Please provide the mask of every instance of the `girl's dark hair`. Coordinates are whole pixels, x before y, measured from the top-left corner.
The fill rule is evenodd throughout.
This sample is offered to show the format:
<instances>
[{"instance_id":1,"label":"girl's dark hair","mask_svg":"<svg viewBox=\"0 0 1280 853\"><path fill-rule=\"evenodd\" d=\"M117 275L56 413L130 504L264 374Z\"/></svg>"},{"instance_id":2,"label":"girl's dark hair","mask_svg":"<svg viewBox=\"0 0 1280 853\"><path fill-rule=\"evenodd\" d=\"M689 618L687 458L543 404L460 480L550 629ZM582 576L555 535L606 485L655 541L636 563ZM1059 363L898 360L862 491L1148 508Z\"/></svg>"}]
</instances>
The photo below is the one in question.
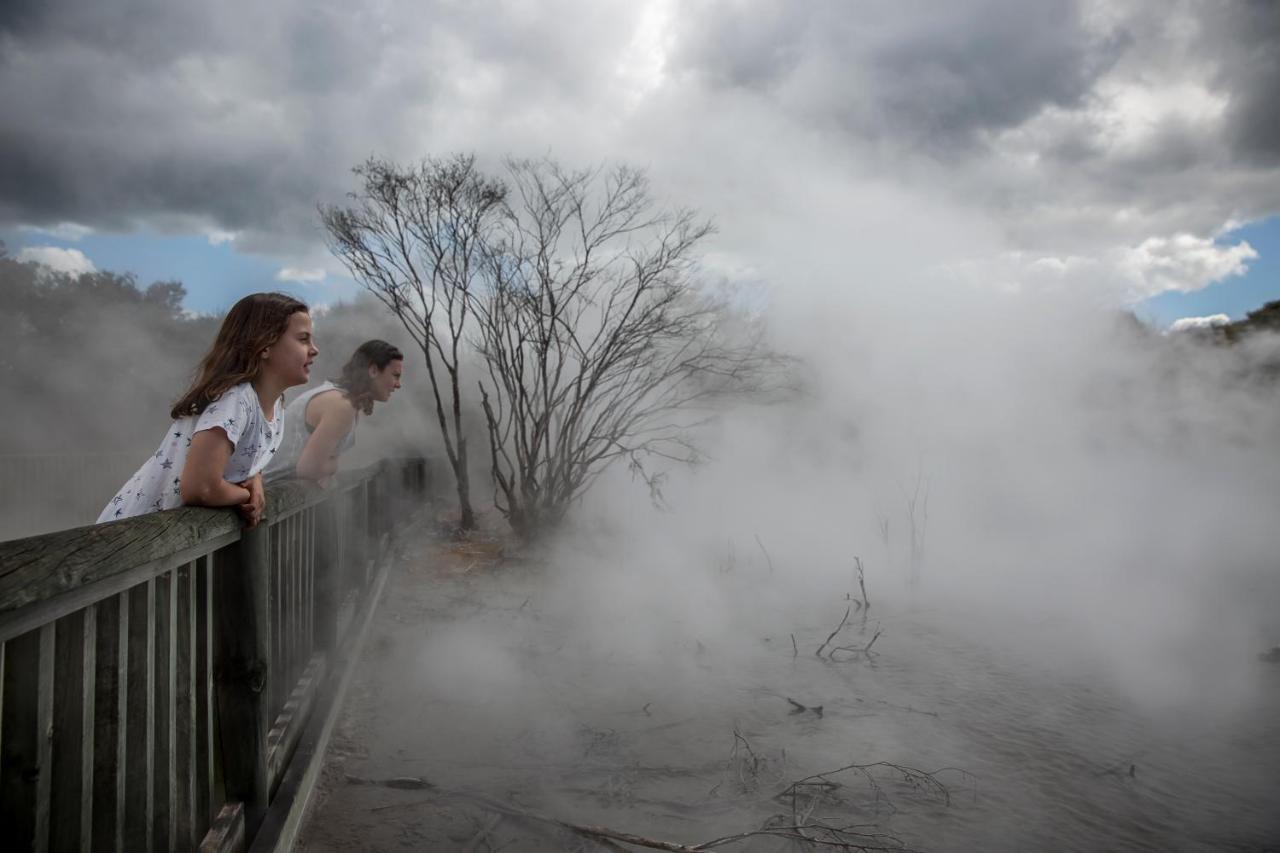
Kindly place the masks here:
<instances>
[{"instance_id":1,"label":"girl's dark hair","mask_svg":"<svg viewBox=\"0 0 1280 853\"><path fill-rule=\"evenodd\" d=\"M293 314L310 310L306 304L285 293L253 293L238 301L226 315L213 344L197 367L192 384L171 408L171 417L175 419L201 413L232 386L258 378L262 368L261 351L275 343L287 330L290 318Z\"/></svg>"},{"instance_id":2,"label":"girl's dark hair","mask_svg":"<svg viewBox=\"0 0 1280 853\"><path fill-rule=\"evenodd\" d=\"M372 380L368 371L369 367L374 366L380 371L385 369L390 362L404 359L403 353L395 346L383 340L374 339L365 342L356 349L342 369L340 376L330 381L346 393L353 406L367 415L373 411L373 399Z\"/></svg>"}]
</instances>

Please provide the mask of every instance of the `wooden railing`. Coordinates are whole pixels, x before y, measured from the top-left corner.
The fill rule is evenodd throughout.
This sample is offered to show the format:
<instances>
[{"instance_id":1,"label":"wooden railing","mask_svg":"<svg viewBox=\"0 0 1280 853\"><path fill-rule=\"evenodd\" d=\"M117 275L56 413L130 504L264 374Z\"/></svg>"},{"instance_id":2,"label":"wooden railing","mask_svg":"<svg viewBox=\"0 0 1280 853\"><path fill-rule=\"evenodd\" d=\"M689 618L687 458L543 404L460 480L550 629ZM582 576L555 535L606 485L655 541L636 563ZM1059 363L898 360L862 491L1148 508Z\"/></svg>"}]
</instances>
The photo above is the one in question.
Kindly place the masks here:
<instances>
[{"instance_id":1,"label":"wooden railing","mask_svg":"<svg viewBox=\"0 0 1280 853\"><path fill-rule=\"evenodd\" d=\"M189 508L0 543L0 846L5 850L61 851L244 850L262 825L309 719L332 690L325 690L355 633L356 615L372 606L374 573L395 524L422 502L427 483L423 460L388 460L344 476L329 490L296 481L269 487L266 519L256 529L245 529L232 511Z\"/></svg>"}]
</instances>

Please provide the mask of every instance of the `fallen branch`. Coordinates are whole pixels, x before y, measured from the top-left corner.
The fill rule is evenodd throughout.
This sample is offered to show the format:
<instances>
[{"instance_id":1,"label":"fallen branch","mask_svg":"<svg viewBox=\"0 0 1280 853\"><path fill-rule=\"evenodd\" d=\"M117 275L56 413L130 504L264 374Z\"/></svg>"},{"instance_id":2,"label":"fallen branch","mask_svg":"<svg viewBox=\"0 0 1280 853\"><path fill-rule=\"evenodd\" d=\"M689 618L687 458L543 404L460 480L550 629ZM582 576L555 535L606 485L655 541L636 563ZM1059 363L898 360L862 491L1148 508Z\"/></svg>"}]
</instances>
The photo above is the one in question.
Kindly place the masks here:
<instances>
[{"instance_id":1,"label":"fallen branch","mask_svg":"<svg viewBox=\"0 0 1280 853\"><path fill-rule=\"evenodd\" d=\"M839 624L835 630L833 630L824 643L819 647L815 653L816 656L821 657L823 651L843 628L847 622L849 616L852 609L851 606L846 608L846 611Z\"/></svg>"},{"instance_id":2,"label":"fallen branch","mask_svg":"<svg viewBox=\"0 0 1280 853\"><path fill-rule=\"evenodd\" d=\"M831 793L842 787L842 783L830 778L842 773L855 772L866 780L875 796L876 803L883 802L895 813L897 809L885 793L874 771L881 770L891 771L912 788L941 798L945 805L950 805L950 790L935 777L938 771L930 772L890 762L875 762L866 764L852 764L806 777L793 783L774 798L784 800L791 799L793 803L796 796L809 788L817 789L825 793Z\"/></svg>"},{"instance_id":3,"label":"fallen branch","mask_svg":"<svg viewBox=\"0 0 1280 853\"><path fill-rule=\"evenodd\" d=\"M861 648L842 646L832 648L828 656L829 659L835 661L835 654L838 652L846 652L856 656L860 655L864 656L869 660L874 657L871 652L871 648L882 633L878 624L876 632L869 643ZM851 660L854 658L844 659Z\"/></svg>"}]
</instances>

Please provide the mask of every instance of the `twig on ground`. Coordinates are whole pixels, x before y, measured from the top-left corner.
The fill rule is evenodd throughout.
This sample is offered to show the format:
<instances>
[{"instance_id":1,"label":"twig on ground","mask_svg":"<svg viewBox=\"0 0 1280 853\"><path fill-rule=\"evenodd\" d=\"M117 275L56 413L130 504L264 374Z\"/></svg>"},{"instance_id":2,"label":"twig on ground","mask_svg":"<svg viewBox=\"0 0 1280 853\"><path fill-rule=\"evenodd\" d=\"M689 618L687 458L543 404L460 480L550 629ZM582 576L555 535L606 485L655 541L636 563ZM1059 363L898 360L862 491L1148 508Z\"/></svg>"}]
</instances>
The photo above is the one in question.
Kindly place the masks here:
<instances>
[{"instance_id":1,"label":"twig on ground","mask_svg":"<svg viewBox=\"0 0 1280 853\"><path fill-rule=\"evenodd\" d=\"M858 580L862 597L862 610L869 610L870 605L868 599L865 584L864 569L860 557L854 557Z\"/></svg>"},{"instance_id":2,"label":"twig on ground","mask_svg":"<svg viewBox=\"0 0 1280 853\"><path fill-rule=\"evenodd\" d=\"M794 707L790 713L794 715L808 711L814 713L819 719L823 717L823 706L806 706L788 697L783 697Z\"/></svg>"},{"instance_id":3,"label":"twig on ground","mask_svg":"<svg viewBox=\"0 0 1280 853\"><path fill-rule=\"evenodd\" d=\"M345 778L348 783L354 785L360 785L377 786L402 790L425 790L437 787L421 777L396 777L379 780L347 774Z\"/></svg>"}]
</instances>

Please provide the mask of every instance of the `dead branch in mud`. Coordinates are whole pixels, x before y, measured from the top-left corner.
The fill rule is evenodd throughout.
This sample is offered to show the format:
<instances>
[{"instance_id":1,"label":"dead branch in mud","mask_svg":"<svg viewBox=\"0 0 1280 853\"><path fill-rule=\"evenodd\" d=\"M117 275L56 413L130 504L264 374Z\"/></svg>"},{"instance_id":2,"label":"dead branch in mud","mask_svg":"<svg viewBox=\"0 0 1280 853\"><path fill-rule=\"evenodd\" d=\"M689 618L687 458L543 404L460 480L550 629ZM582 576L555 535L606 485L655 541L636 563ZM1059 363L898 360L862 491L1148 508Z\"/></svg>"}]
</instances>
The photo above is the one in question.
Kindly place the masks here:
<instances>
[{"instance_id":1,"label":"dead branch in mud","mask_svg":"<svg viewBox=\"0 0 1280 853\"><path fill-rule=\"evenodd\" d=\"M866 781L874 796L874 802L877 807L882 803L893 813L898 810L885 792L880 780L876 775L877 770L890 772L897 780L911 787L914 792L937 797L947 806L951 804L950 791L937 777L937 773L952 770L963 773L967 777L971 775L953 768L944 768L932 772L890 762L883 761L864 764L852 764L806 777L793 783L774 797L777 801L790 803L794 816L800 795L806 795L823 800L833 800L835 792L846 786L830 777L845 773L856 773Z\"/></svg>"},{"instance_id":2,"label":"dead branch in mud","mask_svg":"<svg viewBox=\"0 0 1280 853\"><path fill-rule=\"evenodd\" d=\"M857 575L862 598L861 607L864 612L869 610L870 606L866 591L863 565L860 557L856 556L854 558Z\"/></svg>"},{"instance_id":3,"label":"dead branch in mud","mask_svg":"<svg viewBox=\"0 0 1280 853\"><path fill-rule=\"evenodd\" d=\"M736 554L733 541L730 539L727 544L727 548L725 561L720 564L720 572L723 574L731 573L736 567Z\"/></svg>"},{"instance_id":4,"label":"dead branch in mud","mask_svg":"<svg viewBox=\"0 0 1280 853\"><path fill-rule=\"evenodd\" d=\"M770 575L774 574L774 566L770 556L758 534L754 534L755 541L766 559Z\"/></svg>"},{"instance_id":5,"label":"dead branch in mud","mask_svg":"<svg viewBox=\"0 0 1280 853\"><path fill-rule=\"evenodd\" d=\"M480 794L453 790L440 789L434 799L394 804L394 807L410 807L430 804L442 799L461 800L501 815L529 822L551 825L593 840L610 850L620 850L619 844L680 853L701 853L758 837L770 837L803 842L831 849L851 851L893 851L897 853L917 853L890 834L861 831L875 828L867 825L834 826L821 821L788 821L783 815L772 819L759 829L737 833L694 844L685 844L646 837L605 827L577 824L529 809L516 807Z\"/></svg>"},{"instance_id":6,"label":"dead branch in mud","mask_svg":"<svg viewBox=\"0 0 1280 853\"><path fill-rule=\"evenodd\" d=\"M820 647L816 650L815 655L821 658L822 653L831 642L847 623L852 607L849 606L837 627L831 633Z\"/></svg>"},{"instance_id":7,"label":"dead branch in mud","mask_svg":"<svg viewBox=\"0 0 1280 853\"><path fill-rule=\"evenodd\" d=\"M735 726L733 730L734 742L728 761L728 767L732 770L736 769L739 783L743 791L754 790L758 785L760 772L766 761L755 752L748 740Z\"/></svg>"},{"instance_id":8,"label":"dead branch in mud","mask_svg":"<svg viewBox=\"0 0 1280 853\"><path fill-rule=\"evenodd\" d=\"M872 660L874 656L871 649L882 633L878 622L876 631L871 640L862 648L858 648L845 646L833 647L827 656L829 660L836 661L835 654L838 652L852 653L853 657L844 660L853 660L859 656L863 656L868 660Z\"/></svg>"}]
</instances>

